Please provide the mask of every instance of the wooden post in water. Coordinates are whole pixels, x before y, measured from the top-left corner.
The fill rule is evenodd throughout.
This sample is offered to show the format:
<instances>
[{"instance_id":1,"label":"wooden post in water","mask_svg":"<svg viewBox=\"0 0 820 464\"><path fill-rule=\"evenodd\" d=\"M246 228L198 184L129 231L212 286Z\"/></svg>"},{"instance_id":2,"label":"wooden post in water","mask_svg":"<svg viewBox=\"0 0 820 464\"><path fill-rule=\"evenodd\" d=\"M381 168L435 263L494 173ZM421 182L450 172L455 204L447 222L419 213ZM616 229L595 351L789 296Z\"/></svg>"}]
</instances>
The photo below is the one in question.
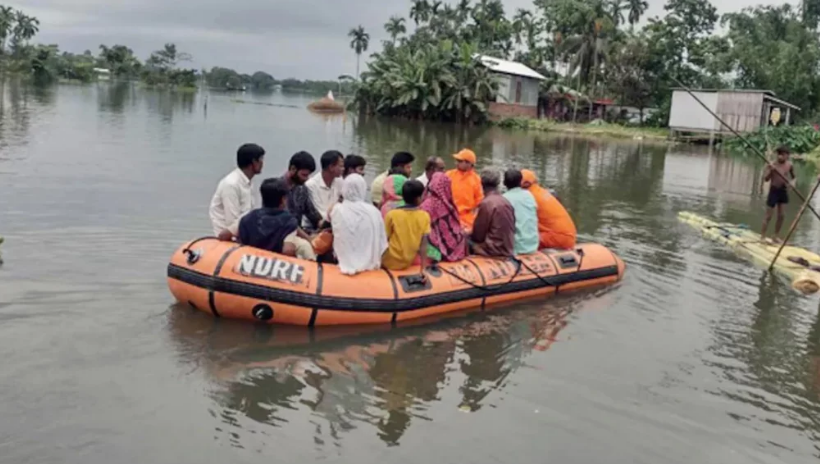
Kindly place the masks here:
<instances>
[{"instance_id":1,"label":"wooden post in water","mask_svg":"<svg viewBox=\"0 0 820 464\"><path fill-rule=\"evenodd\" d=\"M792 223L788 232L770 265L768 269L771 272L777 260L793 234L799 222L809 203L820 186L820 176L817 181L809 196L805 200Z\"/></svg>"}]
</instances>

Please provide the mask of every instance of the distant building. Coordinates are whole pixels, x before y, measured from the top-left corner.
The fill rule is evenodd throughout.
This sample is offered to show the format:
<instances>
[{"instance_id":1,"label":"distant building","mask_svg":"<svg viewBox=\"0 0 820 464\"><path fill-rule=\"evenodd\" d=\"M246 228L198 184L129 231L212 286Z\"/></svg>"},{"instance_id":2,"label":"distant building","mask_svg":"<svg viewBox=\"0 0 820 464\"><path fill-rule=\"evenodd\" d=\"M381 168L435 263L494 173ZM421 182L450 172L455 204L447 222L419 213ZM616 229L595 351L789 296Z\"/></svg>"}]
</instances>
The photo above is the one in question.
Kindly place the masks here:
<instances>
[{"instance_id":1,"label":"distant building","mask_svg":"<svg viewBox=\"0 0 820 464\"><path fill-rule=\"evenodd\" d=\"M788 125L792 121L792 111L800 111L799 107L776 98L773 92L766 90L697 90L692 93L730 127L740 133L750 132L769 125L773 115L779 116L779 125ZM731 134L731 131L726 128L685 90L675 89L673 93L669 124L670 130L676 133L710 134L710 137Z\"/></svg>"},{"instance_id":2,"label":"distant building","mask_svg":"<svg viewBox=\"0 0 820 464\"><path fill-rule=\"evenodd\" d=\"M498 84L498 90L496 100L489 105L489 112L492 118L523 117L538 118L538 102L540 82L546 79L543 75L520 63L482 55L478 58L496 77Z\"/></svg>"},{"instance_id":3,"label":"distant building","mask_svg":"<svg viewBox=\"0 0 820 464\"><path fill-rule=\"evenodd\" d=\"M110 78L111 73L109 69L103 68L94 68L93 70L98 80L109 80Z\"/></svg>"}]
</instances>

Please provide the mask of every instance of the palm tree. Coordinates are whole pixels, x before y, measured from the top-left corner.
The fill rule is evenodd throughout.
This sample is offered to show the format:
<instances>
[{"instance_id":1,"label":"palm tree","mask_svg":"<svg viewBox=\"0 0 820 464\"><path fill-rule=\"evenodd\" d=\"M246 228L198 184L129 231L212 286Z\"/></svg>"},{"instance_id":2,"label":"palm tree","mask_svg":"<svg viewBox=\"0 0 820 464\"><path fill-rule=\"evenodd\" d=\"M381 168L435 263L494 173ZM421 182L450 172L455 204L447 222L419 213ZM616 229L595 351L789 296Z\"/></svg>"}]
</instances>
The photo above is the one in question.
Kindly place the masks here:
<instances>
[{"instance_id":1,"label":"palm tree","mask_svg":"<svg viewBox=\"0 0 820 464\"><path fill-rule=\"evenodd\" d=\"M21 41L27 41L34 37L39 30L39 19L25 15L22 11L18 10L15 14L16 25L13 32Z\"/></svg>"},{"instance_id":2,"label":"palm tree","mask_svg":"<svg viewBox=\"0 0 820 464\"><path fill-rule=\"evenodd\" d=\"M467 20L470 14L471 10L470 0L459 0L458 5L457 3L456 9L457 15L460 22L463 22Z\"/></svg>"},{"instance_id":3,"label":"palm tree","mask_svg":"<svg viewBox=\"0 0 820 464\"><path fill-rule=\"evenodd\" d=\"M395 44L397 37L402 34L406 33L405 18L396 16L391 16L387 23L384 25L385 30L391 37L393 44Z\"/></svg>"},{"instance_id":4,"label":"palm tree","mask_svg":"<svg viewBox=\"0 0 820 464\"><path fill-rule=\"evenodd\" d=\"M617 27L624 22L624 16L623 12L625 8L624 0L609 0L607 6L609 10L609 15L612 19L615 27Z\"/></svg>"},{"instance_id":5,"label":"palm tree","mask_svg":"<svg viewBox=\"0 0 820 464\"><path fill-rule=\"evenodd\" d=\"M0 6L0 53L6 53L6 43L8 38L12 33L15 17L13 8L8 6Z\"/></svg>"},{"instance_id":6,"label":"palm tree","mask_svg":"<svg viewBox=\"0 0 820 464\"><path fill-rule=\"evenodd\" d=\"M427 0L413 0L413 4L409 14L410 18L414 20L417 25L428 21L430 17L431 7Z\"/></svg>"},{"instance_id":7,"label":"palm tree","mask_svg":"<svg viewBox=\"0 0 820 464\"><path fill-rule=\"evenodd\" d=\"M593 16L587 19L589 25L583 33L565 39L562 45L563 53L570 55L569 68L569 76L577 76L578 87L586 86L590 95L595 91L599 71L609 55L609 43L604 33L605 20L599 17L592 12ZM576 99L575 112L577 114L577 97ZM573 121L575 121L576 114L573 114Z\"/></svg>"},{"instance_id":8,"label":"palm tree","mask_svg":"<svg viewBox=\"0 0 820 464\"><path fill-rule=\"evenodd\" d=\"M523 41L522 37L523 37L525 32L529 30L531 26L532 13L528 10L518 8L513 19L513 28L516 40L516 43L520 45Z\"/></svg>"},{"instance_id":9,"label":"palm tree","mask_svg":"<svg viewBox=\"0 0 820 464\"><path fill-rule=\"evenodd\" d=\"M639 22L642 16L648 8L648 4L646 0L627 0L628 4L627 7L629 12L628 17L629 24L633 27Z\"/></svg>"},{"instance_id":10,"label":"palm tree","mask_svg":"<svg viewBox=\"0 0 820 464\"><path fill-rule=\"evenodd\" d=\"M357 58L356 76L358 80L361 53L367 50L369 45L369 34L364 30L363 26L360 25L356 28L351 29L347 36L351 38L350 47L356 52Z\"/></svg>"}]
</instances>

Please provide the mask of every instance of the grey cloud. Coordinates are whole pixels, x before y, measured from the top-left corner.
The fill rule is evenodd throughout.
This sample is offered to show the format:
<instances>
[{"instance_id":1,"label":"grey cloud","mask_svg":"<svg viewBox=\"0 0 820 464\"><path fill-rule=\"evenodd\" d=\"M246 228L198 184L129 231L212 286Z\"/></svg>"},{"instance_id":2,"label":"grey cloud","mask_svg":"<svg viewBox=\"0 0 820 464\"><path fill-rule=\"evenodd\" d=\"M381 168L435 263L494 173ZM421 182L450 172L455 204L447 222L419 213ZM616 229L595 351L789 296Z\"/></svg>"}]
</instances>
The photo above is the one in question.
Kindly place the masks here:
<instances>
[{"instance_id":1,"label":"grey cloud","mask_svg":"<svg viewBox=\"0 0 820 464\"><path fill-rule=\"evenodd\" d=\"M65 50L80 52L86 49L97 50L98 45L120 43L130 46L143 58L166 42L175 42L179 49L192 53L197 67L227 66L246 72L264 70L278 77L330 79L344 73L353 74L355 67L355 56L348 46L347 31L360 23L372 35L369 53L380 49L382 40L387 38L382 26L392 14L407 16L411 0L236 0L229 2L217 0L23 0L12 5L41 18L41 31L36 40L46 43L57 43ZM723 11L742 8L755 0L719 0L714 3ZM532 8L532 0L507 0L505 6L511 14L517 8ZM663 0L650 0L650 15L662 14Z\"/></svg>"}]
</instances>

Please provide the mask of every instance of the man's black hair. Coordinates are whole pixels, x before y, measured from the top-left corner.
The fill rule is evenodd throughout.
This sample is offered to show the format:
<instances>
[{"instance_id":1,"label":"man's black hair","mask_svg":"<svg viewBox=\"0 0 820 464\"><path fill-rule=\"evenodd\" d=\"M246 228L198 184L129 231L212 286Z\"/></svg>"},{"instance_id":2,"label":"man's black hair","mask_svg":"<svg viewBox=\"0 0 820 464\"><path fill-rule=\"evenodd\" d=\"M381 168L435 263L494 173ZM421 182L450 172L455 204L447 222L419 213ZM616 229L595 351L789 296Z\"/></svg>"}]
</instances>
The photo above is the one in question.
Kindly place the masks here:
<instances>
[{"instance_id":1,"label":"man's black hair","mask_svg":"<svg viewBox=\"0 0 820 464\"><path fill-rule=\"evenodd\" d=\"M324 152L320 159L321 166L322 170L326 170L338 162L339 159L344 159L344 155L340 152L335 150L331 150Z\"/></svg>"},{"instance_id":2,"label":"man's black hair","mask_svg":"<svg viewBox=\"0 0 820 464\"><path fill-rule=\"evenodd\" d=\"M394 154L391 160L391 168L395 168L406 165L411 164L415 161L415 156L408 152L398 152Z\"/></svg>"},{"instance_id":3,"label":"man's black hair","mask_svg":"<svg viewBox=\"0 0 820 464\"><path fill-rule=\"evenodd\" d=\"M416 205L418 201L422 196L424 192L425 188L423 184L416 180L409 180L404 183L402 191L402 197L406 204L411 205Z\"/></svg>"},{"instance_id":4,"label":"man's black hair","mask_svg":"<svg viewBox=\"0 0 820 464\"><path fill-rule=\"evenodd\" d=\"M345 157L344 165L345 169L345 174L352 172L359 167L366 166L366 159L361 156L352 154Z\"/></svg>"},{"instance_id":5,"label":"man's black hair","mask_svg":"<svg viewBox=\"0 0 820 464\"><path fill-rule=\"evenodd\" d=\"M251 143L247 143L239 147L237 151L237 166L241 169L250 166L252 163L265 155L265 150L259 145Z\"/></svg>"},{"instance_id":6,"label":"man's black hair","mask_svg":"<svg viewBox=\"0 0 820 464\"><path fill-rule=\"evenodd\" d=\"M514 169L510 169L505 172L504 177L504 185L508 190L520 187L523 179L523 177L520 170Z\"/></svg>"},{"instance_id":7,"label":"man's black hair","mask_svg":"<svg viewBox=\"0 0 820 464\"><path fill-rule=\"evenodd\" d=\"M264 208L279 208L282 203L282 199L287 197L289 190L286 182L280 178L268 178L261 184L260 191Z\"/></svg>"},{"instance_id":8,"label":"man's black hair","mask_svg":"<svg viewBox=\"0 0 820 464\"><path fill-rule=\"evenodd\" d=\"M790 149L786 146L780 146L776 149L776 153L779 155L780 154L784 154L789 155L790 153Z\"/></svg>"},{"instance_id":9,"label":"man's black hair","mask_svg":"<svg viewBox=\"0 0 820 464\"><path fill-rule=\"evenodd\" d=\"M313 173L316 169L316 165L313 156L309 153L304 151L300 151L293 155L290 160L289 164L289 168L294 167L299 171L304 170L308 170Z\"/></svg>"}]
</instances>

